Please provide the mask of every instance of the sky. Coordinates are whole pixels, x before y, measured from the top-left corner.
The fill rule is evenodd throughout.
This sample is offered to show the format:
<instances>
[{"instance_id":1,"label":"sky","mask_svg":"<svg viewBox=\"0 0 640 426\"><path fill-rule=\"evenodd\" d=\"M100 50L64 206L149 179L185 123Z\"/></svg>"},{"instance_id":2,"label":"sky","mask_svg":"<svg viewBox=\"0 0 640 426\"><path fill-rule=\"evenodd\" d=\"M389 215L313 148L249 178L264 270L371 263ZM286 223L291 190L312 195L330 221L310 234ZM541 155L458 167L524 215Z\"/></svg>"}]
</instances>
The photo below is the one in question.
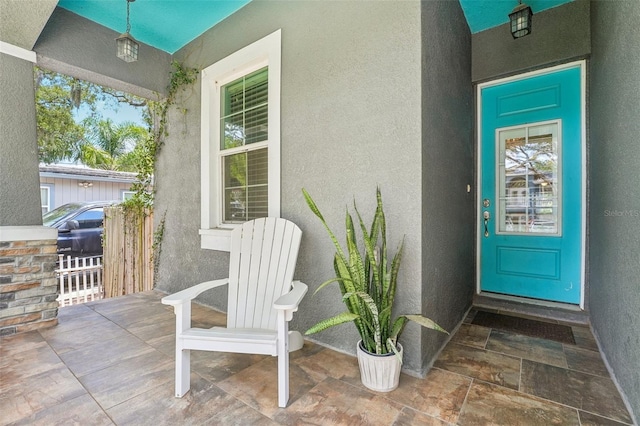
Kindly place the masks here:
<instances>
[{"instance_id":1,"label":"sky","mask_svg":"<svg viewBox=\"0 0 640 426\"><path fill-rule=\"evenodd\" d=\"M120 103L117 107L117 111L115 111L111 105L104 106L104 102L98 102L97 104L98 110L102 116L103 119L111 119L114 123L119 124L130 121L145 127L147 127L142 117L143 107L133 107L125 103ZM79 122L88 116L88 108L82 107L74 111L74 119Z\"/></svg>"}]
</instances>

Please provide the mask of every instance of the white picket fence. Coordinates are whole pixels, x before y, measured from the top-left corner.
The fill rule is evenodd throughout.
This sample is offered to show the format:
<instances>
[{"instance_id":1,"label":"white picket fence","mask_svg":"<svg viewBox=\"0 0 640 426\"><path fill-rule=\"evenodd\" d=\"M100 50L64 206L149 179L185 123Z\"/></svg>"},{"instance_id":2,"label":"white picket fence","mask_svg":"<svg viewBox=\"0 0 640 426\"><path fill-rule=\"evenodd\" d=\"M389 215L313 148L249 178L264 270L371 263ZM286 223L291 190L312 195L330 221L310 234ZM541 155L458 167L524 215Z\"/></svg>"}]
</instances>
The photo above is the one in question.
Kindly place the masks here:
<instances>
[{"instance_id":1,"label":"white picket fence","mask_svg":"<svg viewBox=\"0 0 640 426\"><path fill-rule=\"evenodd\" d=\"M59 288L59 295L57 299L60 307L71 305L97 300L104 298L103 271L102 256L95 257L75 258L68 256L59 255L58 267L56 270Z\"/></svg>"}]
</instances>

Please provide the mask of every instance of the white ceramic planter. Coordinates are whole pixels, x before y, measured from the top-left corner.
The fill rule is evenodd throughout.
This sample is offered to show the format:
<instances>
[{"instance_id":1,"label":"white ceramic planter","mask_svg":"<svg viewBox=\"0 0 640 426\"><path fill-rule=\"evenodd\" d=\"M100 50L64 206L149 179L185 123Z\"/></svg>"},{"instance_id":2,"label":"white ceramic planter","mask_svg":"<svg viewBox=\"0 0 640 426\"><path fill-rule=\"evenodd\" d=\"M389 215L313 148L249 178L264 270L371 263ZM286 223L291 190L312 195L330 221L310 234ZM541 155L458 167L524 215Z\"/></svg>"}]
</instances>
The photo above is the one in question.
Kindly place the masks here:
<instances>
[{"instance_id":1,"label":"white ceramic planter","mask_svg":"<svg viewBox=\"0 0 640 426\"><path fill-rule=\"evenodd\" d=\"M389 392L397 388L401 369L401 363L397 356L393 353L382 355L371 354L365 351L361 346L361 340L357 345L357 354L360 370L362 383L366 387L371 390L379 392ZM401 359L403 354L403 347L398 343L399 352Z\"/></svg>"}]
</instances>

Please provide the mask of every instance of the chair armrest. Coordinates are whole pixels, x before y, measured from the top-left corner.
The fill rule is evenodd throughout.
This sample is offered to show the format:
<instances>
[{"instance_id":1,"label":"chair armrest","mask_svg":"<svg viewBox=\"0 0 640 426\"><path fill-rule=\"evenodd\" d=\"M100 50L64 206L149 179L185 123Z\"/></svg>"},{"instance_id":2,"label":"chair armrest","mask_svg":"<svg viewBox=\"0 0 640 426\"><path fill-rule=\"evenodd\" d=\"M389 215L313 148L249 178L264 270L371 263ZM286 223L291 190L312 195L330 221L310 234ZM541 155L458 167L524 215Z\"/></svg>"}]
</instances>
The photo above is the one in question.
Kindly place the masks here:
<instances>
[{"instance_id":1,"label":"chair armrest","mask_svg":"<svg viewBox=\"0 0 640 426\"><path fill-rule=\"evenodd\" d=\"M173 306L182 304L195 298L204 291L217 287L228 284L228 278L204 282L170 295L166 296L161 299L161 302L166 305L173 305Z\"/></svg>"},{"instance_id":2,"label":"chair armrest","mask_svg":"<svg viewBox=\"0 0 640 426\"><path fill-rule=\"evenodd\" d=\"M306 293L308 289L307 285L299 281L292 281L292 289L287 293L278 298L274 303L274 308L278 310L297 310L299 304Z\"/></svg>"}]
</instances>

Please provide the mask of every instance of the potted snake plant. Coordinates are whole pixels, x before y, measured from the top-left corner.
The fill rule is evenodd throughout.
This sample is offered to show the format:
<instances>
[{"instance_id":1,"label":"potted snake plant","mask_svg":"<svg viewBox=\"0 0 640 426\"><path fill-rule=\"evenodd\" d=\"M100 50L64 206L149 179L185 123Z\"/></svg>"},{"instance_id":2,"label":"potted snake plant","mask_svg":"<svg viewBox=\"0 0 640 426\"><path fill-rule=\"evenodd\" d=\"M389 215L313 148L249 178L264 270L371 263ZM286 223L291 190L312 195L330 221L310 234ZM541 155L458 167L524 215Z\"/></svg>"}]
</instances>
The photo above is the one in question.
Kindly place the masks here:
<instances>
[{"instance_id":1,"label":"potted snake plant","mask_svg":"<svg viewBox=\"0 0 640 426\"><path fill-rule=\"evenodd\" d=\"M342 247L310 195L303 187L302 192L311 211L320 219L335 247L334 266L336 276L324 282L316 289L316 293L330 284L337 283L347 310L333 317L322 320L307 330L306 335L313 334L343 323L354 322L361 339L357 345L357 352L363 386L376 391L385 392L393 390L398 386L403 350L398 340L407 322L412 321L424 327L446 333L449 333L433 321L421 315L400 315L393 319L392 312L397 288L398 276L404 244L404 237L392 259L387 256L386 226L380 189L376 188L377 205L371 226L368 230L354 202L354 208L363 240L358 244L353 218L347 209L346 216L346 252Z\"/></svg>"}]
</instances>

